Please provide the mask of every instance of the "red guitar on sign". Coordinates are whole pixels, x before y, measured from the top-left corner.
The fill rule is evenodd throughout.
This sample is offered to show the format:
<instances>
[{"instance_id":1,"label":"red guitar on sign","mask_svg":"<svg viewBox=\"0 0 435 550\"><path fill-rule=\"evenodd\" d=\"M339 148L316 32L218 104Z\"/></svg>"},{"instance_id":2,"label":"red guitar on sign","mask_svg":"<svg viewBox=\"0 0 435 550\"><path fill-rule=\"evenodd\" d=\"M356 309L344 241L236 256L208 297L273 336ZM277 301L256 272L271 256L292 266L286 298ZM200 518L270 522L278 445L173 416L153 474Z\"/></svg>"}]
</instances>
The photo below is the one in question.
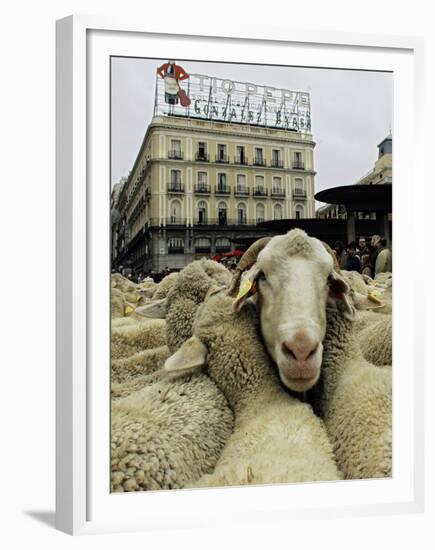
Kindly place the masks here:
<instances>
[{"instance_id":1,"label":"red guitar on sign","mask_svg":"<svg viewBox=\"0 0 435 550\"><path fill-rule=\"evenodd\" d=\"M179 81L186 79L189 77L188 73L180 66L176 64L174 60L170 60L157 69L157 73L163 78L165 85L165 102L171 105L176 105L179 101L183 107L187 107L190 105L191 101L184 90L179 86Z\"/></svg>"}]
</instances>

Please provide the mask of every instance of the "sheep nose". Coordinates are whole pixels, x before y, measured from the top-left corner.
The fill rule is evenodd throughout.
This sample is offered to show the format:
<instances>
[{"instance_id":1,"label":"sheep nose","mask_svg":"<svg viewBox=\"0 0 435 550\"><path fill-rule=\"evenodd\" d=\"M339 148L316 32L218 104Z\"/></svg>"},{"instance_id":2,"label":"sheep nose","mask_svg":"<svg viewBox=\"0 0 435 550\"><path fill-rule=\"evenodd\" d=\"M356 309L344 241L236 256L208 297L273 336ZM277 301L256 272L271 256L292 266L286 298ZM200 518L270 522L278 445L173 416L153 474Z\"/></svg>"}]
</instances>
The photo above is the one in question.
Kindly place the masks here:
<instances>
[{"instance_id":1,"label":"sheep nose","mask_svg":"<svg viewBox=\"0 0 435 550\"><path fill-rule=\"evenodd\" d=\"M288 354L299 363L302 364L313 356L316 352L319 346L319 342L306 337L304 338L298 338L296 337L289 340L283 342L282 346L284 352Z\"/></svg>"}]
</instances>

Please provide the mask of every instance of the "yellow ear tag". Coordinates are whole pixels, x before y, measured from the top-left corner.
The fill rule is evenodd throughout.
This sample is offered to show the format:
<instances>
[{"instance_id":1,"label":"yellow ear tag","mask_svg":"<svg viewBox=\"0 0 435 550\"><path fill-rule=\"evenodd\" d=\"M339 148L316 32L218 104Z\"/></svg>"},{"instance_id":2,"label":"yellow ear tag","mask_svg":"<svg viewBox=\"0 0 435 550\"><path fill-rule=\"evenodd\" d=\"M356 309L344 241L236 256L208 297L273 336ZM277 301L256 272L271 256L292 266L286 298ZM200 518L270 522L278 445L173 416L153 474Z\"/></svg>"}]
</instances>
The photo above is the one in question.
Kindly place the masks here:
<instances>
[{"instance_id":1,"label":"yellow ear tag","mask_svg":"<svg viewBox=\"0 0 435 550\"><path fill-rule=\"evenodd\" d=\"M126 307L125 305L125 309L124 311L125 315L128 315L134 311L134 307L133 309L132 307L127 305Z\"/></svg>"},{"instance_id":2,"label":"yellow ear tag","mask_svg":"<svg viewBox=\"0 0 435 550\"><path fill-rule=\"evenodd\" d=\"M372 291L368 293L368 299L378 304L382 304L382 302L380 299L381 294L379 291L375 290Z\"/></svg>"},{"instance_id":3,"label":"yellow ear tag","mask_svg":"<svg viewBox=\"0 0 435 550\"><path fill-rule=\"evenodd\" d=\"M240 285L239 291L237 295L236 300L238 300L245 296L251 289L253 285L253 281L252 281L248 279L243 279Z\"/></svg>"}]
</instances>

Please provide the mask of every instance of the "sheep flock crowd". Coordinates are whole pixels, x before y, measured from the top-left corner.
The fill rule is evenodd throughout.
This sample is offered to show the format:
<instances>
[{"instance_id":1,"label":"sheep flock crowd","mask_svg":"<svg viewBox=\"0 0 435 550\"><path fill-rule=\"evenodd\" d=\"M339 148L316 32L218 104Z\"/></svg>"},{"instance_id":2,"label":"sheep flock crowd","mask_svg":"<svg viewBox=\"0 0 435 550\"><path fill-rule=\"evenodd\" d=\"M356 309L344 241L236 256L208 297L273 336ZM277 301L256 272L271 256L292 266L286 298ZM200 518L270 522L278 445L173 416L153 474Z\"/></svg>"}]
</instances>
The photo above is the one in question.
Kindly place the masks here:
<instances>
[{"instance_id":1,"label":"sheep flock crowd","mask_svg":"<svg viewBox=\"0 0 435 550\"><path fill-rule=\"evenodd\" d=\"M116 492L392 477L392 274L381 274L375 279L339 269L328 246L296 229L286 234L256 243L244 254L235 273L208 259L194 261L178 273L169 274L158 284L151 282L137 284L117 273L112 274L111 316L111 490Z\"/></svg>"}]
</instances>

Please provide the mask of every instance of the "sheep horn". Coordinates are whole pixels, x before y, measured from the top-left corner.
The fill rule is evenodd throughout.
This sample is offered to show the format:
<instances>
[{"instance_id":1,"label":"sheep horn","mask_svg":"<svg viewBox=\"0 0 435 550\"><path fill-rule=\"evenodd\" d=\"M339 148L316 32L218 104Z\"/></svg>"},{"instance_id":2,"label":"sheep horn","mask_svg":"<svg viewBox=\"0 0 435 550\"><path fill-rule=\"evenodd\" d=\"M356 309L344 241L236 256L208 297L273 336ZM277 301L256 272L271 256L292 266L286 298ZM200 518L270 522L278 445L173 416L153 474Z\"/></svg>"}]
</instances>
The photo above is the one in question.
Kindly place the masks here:
<instances>
[{"instance_id":1,"label":"sheep horn","mask_svg":"<svg viewBox=\"0 0 435 550\"><path fill-rule=\"evenodd\" d=\"M242 274L245 270L251 267L255 262L259 253L268 243L272 237L264 237L254 242L245 252L241 258L236 268L229 288L227 292L228 296L236 296Z\"/></svg>"}]
</instances>

